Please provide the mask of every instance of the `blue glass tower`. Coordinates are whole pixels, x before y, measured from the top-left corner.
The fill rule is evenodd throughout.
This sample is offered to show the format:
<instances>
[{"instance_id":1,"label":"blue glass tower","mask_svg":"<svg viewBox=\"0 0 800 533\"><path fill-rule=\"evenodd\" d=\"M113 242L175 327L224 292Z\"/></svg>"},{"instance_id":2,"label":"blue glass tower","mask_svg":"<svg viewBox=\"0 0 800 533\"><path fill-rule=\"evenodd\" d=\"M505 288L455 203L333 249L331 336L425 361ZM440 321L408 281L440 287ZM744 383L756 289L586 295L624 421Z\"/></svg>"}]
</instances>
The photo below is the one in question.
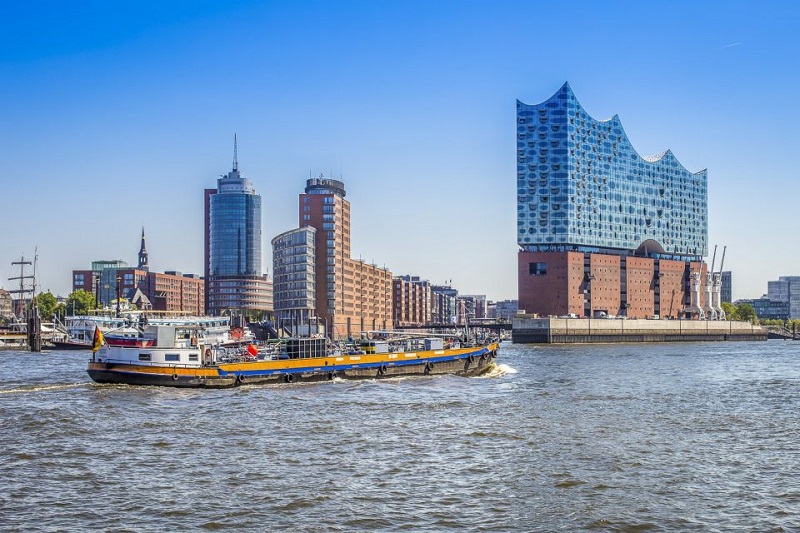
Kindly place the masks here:
<instances>
[{"instance_id":1,"label":"blue glass tower","mask_svg":"<svg viewBox=\"0 0 800 533\"><path fill-rule=\"evenodd\" d=\"M243 177L238 168L237 146L235 140L233 166L231 171L217 180L217 188L206 190L206 285L207 289L206 304L207 314L218 315L227 309L233 312L272 311L272 289L262 268L261 196L257 194L250 180Z\"/></svg>"},{"instance_id":2,"label":"blue glass tower","mask_svg":"<svg viewBox=\"0 0 800 533\"><path fill-rule=\"evenodd\" d=\"M517 155L518 243L523 250L532 252L569 251L620 253L640 249L645 253L685 260L699 260L707 254L707 170L693 173L684 168L670 150L650 157L641 157L632 146L617 116L604 121L595 120L580 105L566 82L551 98L534 106L517 101Z\"/></svg>"},{"instance_id":3,"label":"blue glass tower","mask_svg":"<svg viewBox=\"0 0 800 533\"><path fill-rule=\"evenodd\" d=\"M210 275L215 276L252 276L261 274L261 198L253 188L250 181L240 175L238 168L234 166L233 170L226 175L218 179L217 193L211 197L210 243Z\"/></svg>"}]
</instances>

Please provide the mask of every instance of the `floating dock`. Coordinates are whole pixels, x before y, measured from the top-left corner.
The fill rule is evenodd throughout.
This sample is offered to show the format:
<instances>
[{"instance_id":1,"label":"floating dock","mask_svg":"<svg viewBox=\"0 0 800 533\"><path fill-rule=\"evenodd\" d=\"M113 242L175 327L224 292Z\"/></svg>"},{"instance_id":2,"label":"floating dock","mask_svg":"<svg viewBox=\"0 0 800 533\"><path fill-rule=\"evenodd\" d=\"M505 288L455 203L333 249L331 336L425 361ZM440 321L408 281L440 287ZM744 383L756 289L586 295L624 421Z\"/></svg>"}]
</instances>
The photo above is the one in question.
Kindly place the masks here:
<instances>
[{"instance_id":1,"label":"floating dock","mask_svg":"<svg viewBox=\"0 0 800 533\"><path fill-rule=\"evenodd\" d=\"M724 341L766 341L768 332L759 326L746 322L732 321L678 320L666 320L579 318L552 318L521 317L513 319L512 339L514 343L566 344L573 343L624 343L669 342Z\"/></svg>"}]
</instances>

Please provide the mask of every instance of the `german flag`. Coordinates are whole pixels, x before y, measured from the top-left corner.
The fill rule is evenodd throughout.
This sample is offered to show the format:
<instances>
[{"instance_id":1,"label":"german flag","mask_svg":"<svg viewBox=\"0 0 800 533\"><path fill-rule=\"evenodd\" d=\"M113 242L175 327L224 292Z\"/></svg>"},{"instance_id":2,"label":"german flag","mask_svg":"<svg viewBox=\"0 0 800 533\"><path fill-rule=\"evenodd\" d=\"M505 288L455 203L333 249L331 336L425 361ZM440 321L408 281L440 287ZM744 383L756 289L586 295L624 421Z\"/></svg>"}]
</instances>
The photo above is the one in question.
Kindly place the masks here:
<instances>
[{"instance_id":1,"label":"german flag","mask_svg":"<svg viewBox=\"0 0 800 533\"><path fill-rule=\"evenodd\" d=\"M95 353L100 349L105 342L104 337L101 331L98 326L96 326L93 341L92 352Z\"/></svg>"}]
</instances>

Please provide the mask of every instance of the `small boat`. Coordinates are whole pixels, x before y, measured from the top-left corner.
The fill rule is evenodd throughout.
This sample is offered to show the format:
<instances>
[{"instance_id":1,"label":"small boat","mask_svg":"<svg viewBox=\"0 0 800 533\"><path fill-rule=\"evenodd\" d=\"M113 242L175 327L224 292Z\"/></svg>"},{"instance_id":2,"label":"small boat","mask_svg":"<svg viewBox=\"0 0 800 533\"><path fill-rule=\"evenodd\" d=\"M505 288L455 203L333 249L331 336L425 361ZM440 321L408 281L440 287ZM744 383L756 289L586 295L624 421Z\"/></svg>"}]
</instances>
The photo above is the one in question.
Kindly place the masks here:
<instances>
[{"instance_id":1,"label":"small boat","mask_svg":"<svg viewBox=\"0 0 800 533\"><path fill-rule=\"evenodd\" d=\"M497 354L498 342L494 341L479 344L454 342L446 345L442 337L409 336L383 340L372 340L346 345L335 344L322 337L294 338L260 348L252 344L242 349L225 348L227 339L208 335L203 323L163 324L144 325L136 343L106 342L94 352L87 368L88 375L96 382L137 385L154 385L197 388L222 388L250 384L291 383L347 379L384 378L405 376L451 374L470 376L482 374L490 369Z\"/></svg>"},{"instance_id":2,"label":"small boat","mask_svg":"<svg viewBox=\"0 0 800 533\"><path fill-rule=\"evenodd\" d=\"M56 350L92 350L92 343L69 338L64 338L60 340L52 340L51 343Z\"/></svg>"}]
</instances>

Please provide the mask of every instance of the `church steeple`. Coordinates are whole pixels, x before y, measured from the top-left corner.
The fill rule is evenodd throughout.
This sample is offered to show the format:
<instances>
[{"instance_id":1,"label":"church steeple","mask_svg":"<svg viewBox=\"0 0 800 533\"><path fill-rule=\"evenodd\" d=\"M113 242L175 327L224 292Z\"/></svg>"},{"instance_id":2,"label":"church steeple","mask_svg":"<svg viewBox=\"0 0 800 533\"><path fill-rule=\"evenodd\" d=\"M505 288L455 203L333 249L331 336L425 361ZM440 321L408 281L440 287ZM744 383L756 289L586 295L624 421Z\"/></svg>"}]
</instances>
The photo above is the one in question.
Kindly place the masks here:
<instances>
[{"instance_id":1,"label":"church steeple","mask_svg":"<svg viewBox=\"0 0 800 533\"><path fill-rule=\"evenodd\" d=\"M141 245L140 250L138 256L138 270L149 270L148 259L148 253L146 249L144 227L142 227Z\"/></svg>"}]
</instances>

